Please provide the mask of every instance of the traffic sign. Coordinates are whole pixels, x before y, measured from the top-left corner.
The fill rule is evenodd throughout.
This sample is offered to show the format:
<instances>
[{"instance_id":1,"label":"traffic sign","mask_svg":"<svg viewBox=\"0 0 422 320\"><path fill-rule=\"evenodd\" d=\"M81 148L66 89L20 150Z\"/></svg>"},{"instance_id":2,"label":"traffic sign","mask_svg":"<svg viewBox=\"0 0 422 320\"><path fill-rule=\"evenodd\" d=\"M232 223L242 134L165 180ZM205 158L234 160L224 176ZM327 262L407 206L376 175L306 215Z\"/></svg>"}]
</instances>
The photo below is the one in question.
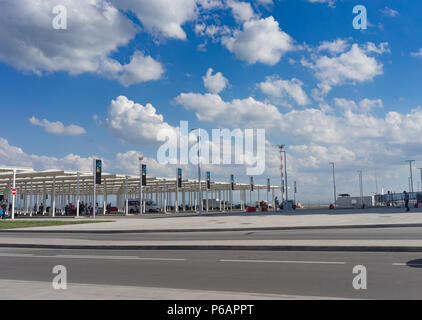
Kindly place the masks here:
<instances>
[{"instance_id":1,"label":"traffic sign","mask_svg":"<svg viewBox=\"0 0 422 320\"><path fill-rule=\"evenodd\" d=\"M16 195L17 193L17 189L13 188L12 191L12 195Z\"/></svg>"}]
</instances>

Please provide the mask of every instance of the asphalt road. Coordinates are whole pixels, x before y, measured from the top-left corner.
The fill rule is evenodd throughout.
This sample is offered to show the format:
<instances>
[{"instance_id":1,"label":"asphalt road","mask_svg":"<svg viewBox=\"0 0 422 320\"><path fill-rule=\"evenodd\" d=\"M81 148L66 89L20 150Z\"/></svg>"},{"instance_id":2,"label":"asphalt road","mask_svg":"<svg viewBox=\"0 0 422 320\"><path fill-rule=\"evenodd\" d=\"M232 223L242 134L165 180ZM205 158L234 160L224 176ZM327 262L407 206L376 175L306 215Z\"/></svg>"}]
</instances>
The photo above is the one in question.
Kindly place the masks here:
<instances>
[{"instance_id":1,"label":"asphalt road","mask_svg":"<svg viewBox=\"0 0 422 320\"><path fill-rule=\"evenodd\" d=\"M373 228L351 229L329 229L307 230L288 230L266 231L247 231L201 232L186 232L140 233L119 233L115 234L111 233L107 234L95 233L68 233L14 232L0 232L0 237L39 238L50 238L79 239L103 241L117 240L124 241L158 240L163 241L188 240L324 240L415 240L422 239L422 228L418 227L410 227L406 228Z\"/></svg>"},{"instance_id":2,"label":"asphalt road","mask_svg":"<svg viewBox=\"0 0 422 320\"><path fill-rule=\"evenodd\" d=\"M207 251L106 251L76 250L0 249L0 279L43 281L51 281L55 275L51 274L53 267L60 264L67 267L68 283L136 286L166 288L193 289L259 293L267 293L310 296L370 299L422 299L422 255L409 253L359 253L321 252ZM355 265L363 265L367 268L368 290L355 290L352 285L354 275L352 271Z\"/></svg>"}]
</instances>

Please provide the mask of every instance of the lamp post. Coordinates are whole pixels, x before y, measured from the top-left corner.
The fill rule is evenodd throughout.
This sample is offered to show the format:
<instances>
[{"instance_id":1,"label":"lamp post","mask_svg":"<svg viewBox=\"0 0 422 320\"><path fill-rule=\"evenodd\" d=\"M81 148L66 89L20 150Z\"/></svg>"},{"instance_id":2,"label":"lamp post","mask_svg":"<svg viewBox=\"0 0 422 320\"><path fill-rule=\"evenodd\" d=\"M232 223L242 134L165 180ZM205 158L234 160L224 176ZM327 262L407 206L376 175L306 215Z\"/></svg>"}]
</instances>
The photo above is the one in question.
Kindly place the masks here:
<instances>
[{"instance_id":1,"label":"lamp post","mask_svg":"<svg viewBox=\"0 0 422 320\"><path fill-rule=\"evenodd\" d=\"M410 175L410 187L409 192L412 192L413 194L413 181L412 166L412 162L415 162L415 160L407 160L404 162L408 162L409 163Z\"/></svg>"},{"instance_id":2,"label":"lamp post","mask_svg":"<svg viewBox=\"0 0 422 320\"><path fill-rule=\"evenodd\" d=\"M281 187L282 201L286 200L286 210L288 210L289 209L287 205L288 201L288 191L287 172L287 159L286 152L284 149L285 145L280 145L278 146L279 148L281 165L280 170L281 168ZM286 196L285 200L284 198L284 191L286 195ZM284 158L283 160L283 156L284 154Z\"/></svg>"},{"instance_id":3,"label":"lamp post","mask_svg":"<svg viewBox=\"0 0 422 320\"><path fill-rule=\"evenodd\" d=\"M201 182L201 177L200 158L200 128L194 128L190 131L198 130L197 143L198 141L198 197L199 211L199 215L202 215L202 201Z\"/></svg>"},{"instance_id":4,"label":"lamp post","mask_svg":"<svg viewBox=\"0 0 422 320\"><path fill-rule=\"evenodd\" d=\"M335 164L334 162L330 162L330 163L332 166L333 179L333 183L334 199L334 206L336 209L336 189L335 172Z\"/></svg>"},{"instance_id":5,"label":"lamp post","mask_svg":"<svg viewBox=\"0 0 422 320\"><path fill-rule=\"evenodd\" d=\"M140 205L139 212L141 216L143 213L143 197L142 180L143 176L142 167L142 162L144 158L143 156L138 157L138 158L140 162L140 181L139 179L140 187L140 197L139 195L140 203L139 201Z\"/></svg>"},{"instance_id":6,"label":"lamp post","mask_svg":"<svg viewBox=\"0 0 422 320\"><path fill-rule=\"evenodd\" d=\"M361 207L363 210L363 189L362 174L362 170L360 170L358 171L359 175L359 179L360 191L360 197Z\"/></svg>"}]
</instances>

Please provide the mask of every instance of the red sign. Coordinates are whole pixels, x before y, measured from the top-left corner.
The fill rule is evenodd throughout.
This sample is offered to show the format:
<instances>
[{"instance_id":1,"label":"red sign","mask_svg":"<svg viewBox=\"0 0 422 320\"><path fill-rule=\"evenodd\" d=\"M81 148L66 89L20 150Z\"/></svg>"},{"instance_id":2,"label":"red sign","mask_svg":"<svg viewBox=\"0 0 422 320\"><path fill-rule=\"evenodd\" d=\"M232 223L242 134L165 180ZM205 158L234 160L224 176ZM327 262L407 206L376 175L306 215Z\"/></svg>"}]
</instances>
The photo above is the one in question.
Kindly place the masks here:
<instances>
[{"instance_id":1,"label":"red sign","mask_svg":"<svg viewBox=\"0 0 422 320\"><path fill-rule=\"evenodd\" d=\"M12 189L12 195L16 195L17 194L17 190L16 189Z\"/></svg>"}]
</instances>

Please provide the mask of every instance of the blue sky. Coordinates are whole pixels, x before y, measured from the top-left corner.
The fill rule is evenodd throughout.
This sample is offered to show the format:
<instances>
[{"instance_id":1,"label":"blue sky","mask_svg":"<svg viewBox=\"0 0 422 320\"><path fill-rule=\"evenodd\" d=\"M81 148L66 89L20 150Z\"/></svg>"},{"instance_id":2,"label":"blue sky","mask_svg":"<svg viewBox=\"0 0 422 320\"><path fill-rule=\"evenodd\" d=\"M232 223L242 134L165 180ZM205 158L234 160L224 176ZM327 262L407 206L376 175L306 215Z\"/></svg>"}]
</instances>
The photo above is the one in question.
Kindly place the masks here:
<instances>
[{"instance_id":1,"label":"blue sky","mask_svg":"<svg viewBox=\"0 0 422 320\"><path fill-rule=\"evenodd\" d=\"M161 176L171 175L172 169L155 163L159 143L150 137L151 131L165 125L175 129L181 121L189 121L190 127L213 128L266 128L268 144L286 143L292 180L298 180L299 192L313 200L330 198L329 161L337 161L340 192L357 193L357 170L363 170L366 193L374 191L375 169L380 189L401 191L408 188L408 171L404 159L417 159L416 167L422 167L420 152L422 141L422 95L421 91L422 47L422 5L419 1L277 0L236 1L232 0L149 0L115 1L97 0L96 7L84 1L52 0L39 1L39 6L28 0L0 1L0 89L2 117L0 163L10 165L28 165L38 169L57 167L74 170L88 168L93 155L105 159L108 171L137 173L136 155L142 152L150 161L151 173ZM254 180L263 184L268 176L278 182L277 150L267 150L267 171ZM366 5L368 20L368 30L354 30L352 7ZM51 11L56 4L67 7L67 30L54 30L51 25L55 16ZM109 114L112 102L121 96L140 105L119 116ZM203 78L211 67L214 75L219 72L228 84L221 89L205 88ZM42 120L78 127L45 131ZM152 127L141 129L150 116L145 113L147 103L155 108ZM217 97L221 98L223 113L212 116L213 104L209 101ZM217 177L227 178L232 168L211 168ZM257 119L246 111L248 97L250 105L263 118ZM196 171L192 168L185 173L193 179ZM118 72L105 64L117 63ZM248 182L248 177L238 171L241 179ZM137 53L141 54L139 60L131 58ZM134 122L129 115L141 118ZM122 128L112 127L118 122Z\"/></svg>"}]
</instances>

